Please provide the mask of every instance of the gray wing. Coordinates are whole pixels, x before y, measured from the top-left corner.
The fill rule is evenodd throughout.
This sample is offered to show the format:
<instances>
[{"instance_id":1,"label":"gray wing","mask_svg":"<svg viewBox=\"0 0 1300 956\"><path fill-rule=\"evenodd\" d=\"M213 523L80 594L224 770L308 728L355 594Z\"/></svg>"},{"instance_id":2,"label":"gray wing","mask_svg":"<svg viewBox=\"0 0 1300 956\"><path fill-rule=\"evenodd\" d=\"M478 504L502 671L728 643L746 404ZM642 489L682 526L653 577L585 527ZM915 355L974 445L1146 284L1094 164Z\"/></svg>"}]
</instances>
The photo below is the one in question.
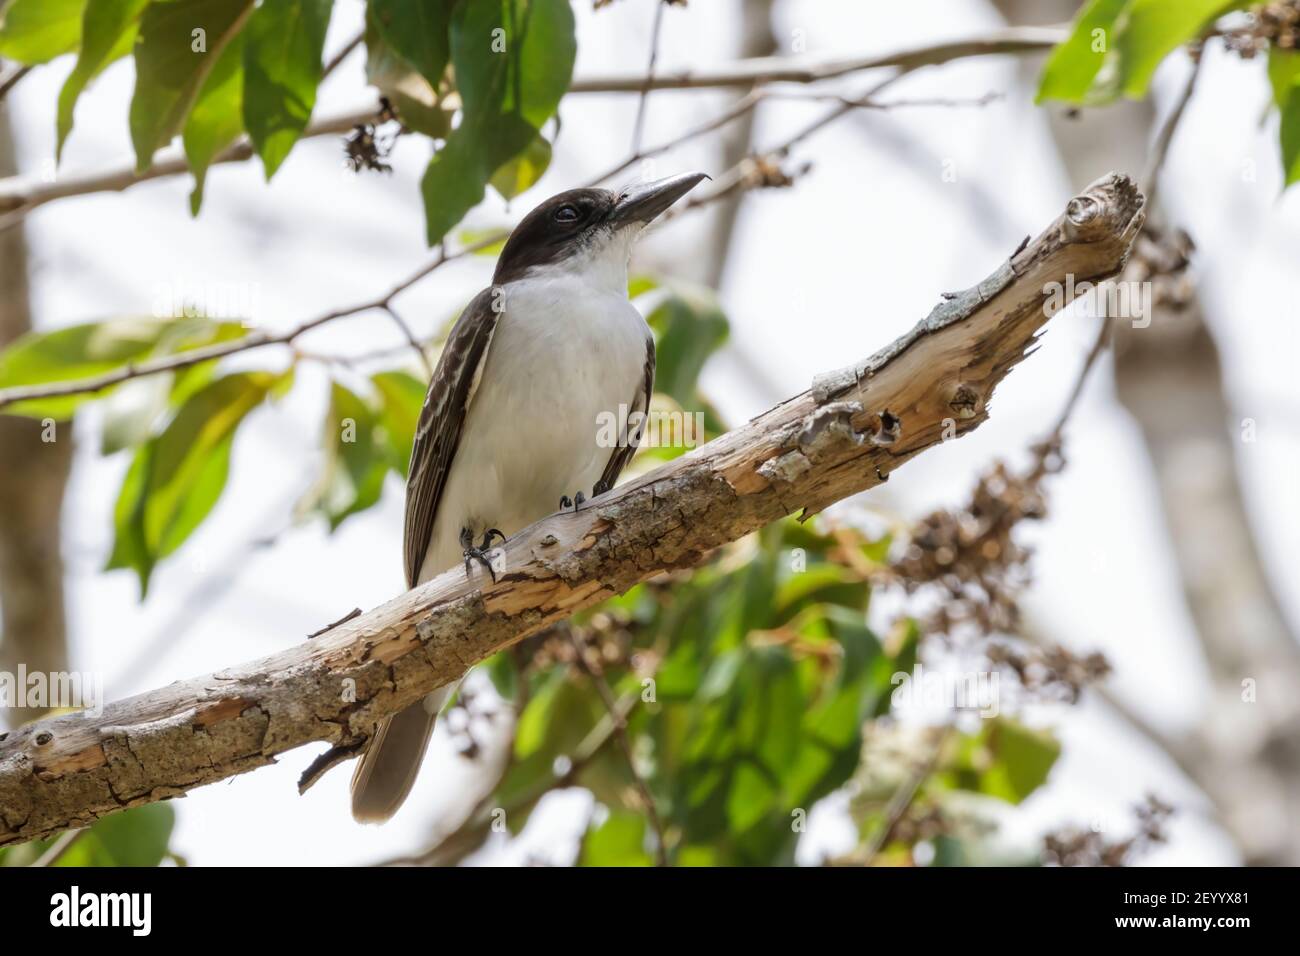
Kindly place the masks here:
<instances>
[{"instance_id":1,"label":"gray wing","mask_svg":"<svg viewBox=\"0 0 1300 956\"><path fill-rule=\"evenodd\" d=\"M621 472L636 452L646 422L644 416L637 428L627 436L627 440L614 449L599 481L593 490L596 495L601 494L614 486ZM646 343L646 355L643 378L630 406L630 411L640 411L644 415L648 413L650 400L653 393L656 355L653 336L647 332Z\"/></svg>"},{"instance_id":2,"label":"gray wing","mask_svg":"<svg viewBox=\"0 0 1300 956\"><path fill-rule=\"evenodd\" d=\"M416 429L408 475L404 533L404 558L408 587L414 587L430 541L439 501L447 479L465 420L499 315L492 308L492 291L490 287L482 291L467 306L451 330L432 377Z\"/></svg>"}]
</instances>

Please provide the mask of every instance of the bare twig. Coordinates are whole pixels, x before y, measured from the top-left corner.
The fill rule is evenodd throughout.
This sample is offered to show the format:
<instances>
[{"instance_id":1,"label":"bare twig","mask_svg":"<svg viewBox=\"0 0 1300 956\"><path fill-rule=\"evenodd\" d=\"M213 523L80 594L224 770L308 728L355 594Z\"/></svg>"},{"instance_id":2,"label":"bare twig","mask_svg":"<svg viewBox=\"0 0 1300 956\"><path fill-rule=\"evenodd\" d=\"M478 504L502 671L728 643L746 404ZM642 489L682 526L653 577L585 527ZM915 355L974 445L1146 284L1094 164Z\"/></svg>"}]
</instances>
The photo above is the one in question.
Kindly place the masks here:
<instances>
[{"instance_id":1,"label":"bare twig","mask_svg":"<svg viewBox=\"0 0 1300 956\"><path fill-rule=\"evenodd\" d=\"M1153 142L1148 164L1144 172L1142 182L1148 198L1149 207L1153 209L1158 188L1158 181L1169 152L1170 146L1188 105L1193 96L1201 70L1202 58L1197 56L1193 61L1192 70L1180 97L1166 119Z\"/></svg>"},{"instance_id":2,"label":"bare twig","mask_svg":"<svg viewBox=\"0 0 1300 956\"><path fill-rule=\"evenodd\" d=\"M253 349L274 345L291 345L305 333L334 320L356 316L371 311L382 311L393 317L391 306L394 299L443 265L499 242L508 234L503 231L496 231L451 253L444 245L430 261L379 297L353 306L333 310L304 321L282 332L259 330L234 340L127 365L101 375L77 380L0 388L0 409L15 403L39 399L97 392L135 378L174 370ZM690 204L685 208L695 209L714 201L737 188L749 188L760 183L747 182L737 175L726 191L718 191Z\"/></svg>"},{"instance_id":3,"label":"bare twig","mask_svg":"<svg viewBox=\"0 0 1300 956\"><path fill-rule=\"evenodd\" d=\"M387 314L399 328L411 349L417 354L420 365L427 378L432 378L433 371L424 347L417 338L408 324L391 305L385 305L384 310Z\"/></svg>"},{"instance_id":4,"label":"bare twig","mask_svg":"<svg viewBox=\"0 0 1300 956\"><path fill-rule=\"evenodd\" d=\"M259 330L238 339L127 365L101 375L72 381L0 389L0 408L26 400L96 392L134 378L178 369L252 349L273 345L289 345L306 332L335 320L377 310L387 311L393 300L421 280L445 264L500 241L504 233L495 232L452 253L441 249L429 262L376 298L350 307L333 310L304 321L282 332Z\"/></svg>"},{"instance_id":5,"label":"bare twig","mask_svg":"<svg viewBox=\"0 0 1300 956\"><path fill-rule=\"evenodd\" d=\"M62 859L73 846L88 832L88 828L81 828L63 832L55 840L30 866L41 868L53 866Z\"/></svg>"},{"instance_id":6,"label":"bare twig","mask_svg":"<svg viewBox=\"0 0 1300 956\"><path fill-rule=\"evenodd\" d=\"M1192 71L1179 99L1169 114L1154 140L1143 179L1144 189L1149 209L1157 189L1159 176L1180 122L1193 95L1201 66L1201 59L1194 60ZM1066 426L1077 405L1091 371L1113 339L1112 316L1102 314L1097 335L1076 378L1074 386L1054 426L1039 448L1049 450L1059 447Z\"/></svg>"},{"instance_id":7,"label":"bare twig","mask_svg":"<svg viewBox=\"0 0 1300 956\"><path fill-rule=\"evenodd\" d=\"M815 83L869 70L888 68L912 69L983 55L1036 53L1049 49L1068 37L1069 26L1009 27L975 36L925 44L888 53L819 60L799 57L777 56L746 59L714 68L687 69L656 75L648 86L653 90L686 90L728 88L746 88L775 82L798 83ZM591 92L639 94L647 85L644 75L623 74L579 78L571 84L570 92L581 93Z\"/></svg>"},{"instance_id":8,"label":"bare twig","mask_svg":"<svg viewBox=\"0 0 1300 956\"><path fill-rule=\"evenodd\" d=\"M377 862L376 866L400 866L404 865L435 866L451 865L478 848L490 833L496 810L500 810L506 819L527 813L550 791L576 785L582 773L615 737L616 724L624 720L639 699L639 695L632 693L620 698L614 711L606 713L579 743L560 774L543 781L505 807L496 808L490 792L469 815L463 823L428 849L415 855L405 855Z\"/></svg>"},{"instance_id":9,"label":"bare twig","mask_svg":"<svg viewBox=\"0 0 1300 956\"><path fill-rule=\"evenodd\" d=\"M3 100L16 84L28 74L32 68L31 66L23 66L15 71L7 77L0 81L0 100Z\"/></svg>"},{"instance_id":10,"label":"bare twig","mask_svg":"<svg viewBox=\"0 0 1300 956\"><path fill-rule=\"evenodd\" d=\"M882 849L888 845L899 825L912 806L922 786L934 772L942 755L943 749L954 728L950 722L937 731L929 754L924 762L917 766L906 782L896 791L886 809L884 825L878 830L862 854L862 865L870 867Z\"/></svg>"},{"instance_id":11,"label":"bare twig","mask_svg":"<svg viewBox=\"0 0 1300 956\"><path fill-rule=\"evenodd\" d=\"M997 54L1024 54L1048 49L1068 35L1063 27L1020 27L994 31L985 35L919 46L888 54L821 60L784 57L766 57L741 60L718 69L693 70L655 76L649 81L642 75L596 76L574 80L568 92L573 94L622 92L639 94L644 90L691 90L742 87L748 89L764 83L814 83L858 72L891 67L908 70L974 56ZM181 150L174 149L162 152L147 171L137 172L133 161L123 162L119 168L62 178L50 184L39 179L19 177L0 180L0 229L10 227L36 208L61 199L107 191L123 191L142 182L189 172L188 164ZM301 138L341 134L372 120L381 107L377 103L366 108L309 124ZM213 165L246 160L253 155L252 143L244 137L213 160Z\"/></svg>"},{"instance_id":12,"label":"bare twig","mask_svg":"<svg viewBox=\"0 0 1300 956\"><path fill-rule=\"evenodd\" d=\"M668 4L665 0L659 0L654 15L649 60L635 118L631 149L632 153L637 153L640 147L649 95L652 87L658 54L664 12Z\"/></svg>"},{"instance_id":13,"label":"bare twig","mask_svg":"<svg viewBox=\"0 0 1300 956\"><path fill-rule=\"evenodd\" d=\"M665 833L654 799L644 778L637 768L634 754L626 730L626 720L602 672L587 659L584 646L574 631L570 630L569 635L576 653L578 664L593 682L612 720L614 733L645 808L646 815L656 835L656 866L668 866Z\"/></svg>"},{"instance_id":14,"label":"bare twig","mask_svg":"<svg viewBox=\"0 0 1300 956\"><path fill-rule=\"evenodd\" d=\"M322 82L335 71L348 56L364 42L364 30L354 36L323 66L320 81Z\"/></svg>"}]
</instances>

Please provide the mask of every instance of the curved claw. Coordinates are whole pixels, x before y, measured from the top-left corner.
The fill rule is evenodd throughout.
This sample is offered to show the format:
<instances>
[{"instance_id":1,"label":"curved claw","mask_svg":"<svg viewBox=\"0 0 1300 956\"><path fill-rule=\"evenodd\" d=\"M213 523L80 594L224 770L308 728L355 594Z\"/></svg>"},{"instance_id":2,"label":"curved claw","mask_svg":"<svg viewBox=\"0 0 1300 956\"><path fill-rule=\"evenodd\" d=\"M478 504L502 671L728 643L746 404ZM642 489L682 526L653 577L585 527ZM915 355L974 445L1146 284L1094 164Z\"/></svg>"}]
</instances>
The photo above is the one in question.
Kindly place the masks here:
<instances>
[{"instance_id":1,"label":"curved claw","mask_svg":"<svg viewBox=\"0 0 1300 956\"><path fill-rule=\"evenodd\" d=\"M494 536L499 536L502 541L506 540L504 534L496 529L490 529L486 532L480 545L476 546L473 543L472 532L466 527L461 530L459 539L463 549L464 562L467 578L472 572L471 562L477 561L488 571L493 583L497 583L494 566L488 556Z\"/></svg>"},{"instance_id":2,"label":"curved claw","mask_svg":"<svg viewBox=\"0 0 1300 956\"><path fill-rule=\"evenodd\" d=\"M585 493L581 491L577 491L572 499L566 495L562 496L560 500L560 510L563 511L572 508L575 514L579 510L581 506L587 499Z\"/></svg>"}]
</instances>

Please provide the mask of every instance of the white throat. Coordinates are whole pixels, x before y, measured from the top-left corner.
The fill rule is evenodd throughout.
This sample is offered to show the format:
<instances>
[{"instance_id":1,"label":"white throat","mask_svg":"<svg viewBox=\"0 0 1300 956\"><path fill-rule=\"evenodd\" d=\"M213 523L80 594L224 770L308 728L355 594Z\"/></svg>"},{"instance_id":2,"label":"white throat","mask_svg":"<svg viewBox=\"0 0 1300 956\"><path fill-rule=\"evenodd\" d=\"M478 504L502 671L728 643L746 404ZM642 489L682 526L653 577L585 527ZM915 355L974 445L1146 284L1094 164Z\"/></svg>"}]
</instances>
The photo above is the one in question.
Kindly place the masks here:
<instances>
[{"instance_id":1,"label":"white throat","mask_svg":"<svg viewBox=\"0 0 1300 956\"><path fill-rule=\"evenodd\" d=\"M593 291L626 297L628 284L628 266L631 249L644 227L636 223L616 230L606 228L596 232L590 240L562 260L533 267L526 273L526 279L547 280L576 280Z\"/></svg>"}]
</instances>

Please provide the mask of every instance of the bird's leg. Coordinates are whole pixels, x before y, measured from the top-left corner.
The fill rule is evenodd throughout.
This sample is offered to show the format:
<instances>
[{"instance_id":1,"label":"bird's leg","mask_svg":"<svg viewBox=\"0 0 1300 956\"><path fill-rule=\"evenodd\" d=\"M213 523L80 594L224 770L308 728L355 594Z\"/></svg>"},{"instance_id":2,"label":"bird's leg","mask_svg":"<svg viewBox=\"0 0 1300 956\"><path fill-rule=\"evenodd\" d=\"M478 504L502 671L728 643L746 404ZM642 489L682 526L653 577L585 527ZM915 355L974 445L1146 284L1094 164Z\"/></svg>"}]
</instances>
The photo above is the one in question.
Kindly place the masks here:
<instances>
[{"instance_id":1,"label":"bird's leg","mask_svg":"<svg viewBox=\"0 0 1300 956\"><path fill-rule=\"evenodd\" d=\"M503 542L506 536L496 528L486 530L480 545L474 546L472 530L467 526L462 528L459 539L463 549L464 561L467 577L471 574L471 561L477 561L486 568L495 584L497 580L494 566L488 556L494 537L500 537Z\"/></svg>"},{"instance_id":2,"label":"bird's leg","mask_svg":"<svg viewBox=\"0 0 1300 956\"><path fill-rule=\"evenodd\" d=\"M563 511L572 508L574 513L577 513L581 506L586 500L585 492L577 491L571 500L566 494L560 498L560 510Z\"/></svg>"}]
</instances>

